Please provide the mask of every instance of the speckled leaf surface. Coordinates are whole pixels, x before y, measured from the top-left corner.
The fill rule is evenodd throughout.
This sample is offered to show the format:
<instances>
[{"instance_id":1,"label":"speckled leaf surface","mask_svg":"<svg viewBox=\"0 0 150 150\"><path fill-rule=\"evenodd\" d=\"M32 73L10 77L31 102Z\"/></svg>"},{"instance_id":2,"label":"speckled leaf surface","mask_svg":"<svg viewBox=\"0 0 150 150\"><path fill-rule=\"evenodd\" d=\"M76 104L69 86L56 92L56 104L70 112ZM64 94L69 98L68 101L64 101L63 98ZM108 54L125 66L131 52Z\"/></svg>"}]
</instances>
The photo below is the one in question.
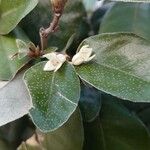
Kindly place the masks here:
<instances>
[{"instance_id":1,"label":"speckled leaf surface","mask_svg":"<svg viewBox=\"0 0 150 150\"><path fill-rule=\"evenodd\" d=\"M30 59L29 57L25 57L21 59L19 59L17 55L13 57L13 55L15 55L18 51L18 49L16 43L16 39L14 37L6 36L0 36L0 69L1 67L0 72L0 80L8 80L12 79L19 69L23 67L24 65L28 63Z\"/></svg>"},{"instance_id":2,"label":"speckled leaf surface","mask_svg":"<svg viewBox=\"0 0 150 150\"><path fill-rule=\"evenodd\" d=\"M96 55L93 61L76 67L76 70L81 78L94 86L99 89L105 92L121 98L121 99L125 99L136 102L150 102L150 47L150 43L145 40L133 34L119 33L112 34L104 34L91 37L83 41L83 42L80 46L87 44L92 48Z\"/></svg>"},{"instance_id":3,"label":"speckled leaf surface","mask_svg":"<svg viewBox=\"0 0 150 150\"><path fill-rule=\"evenodd\" d=\"M150 23L150 4L140 3L125 3L119 2L115 4L114 4L112 8L107 12L102 22L100 30L100 33L120 32L131 32L136 34L140 36L145 38L150 41L150 29L149 31Z\"/></svg>"},{"instance_id":4,"label":"speckled leaf surface","mask_svg":"<svg viewBox=\"0 0 150 150\"><path fill-rule=\"evenodd\" d=\"M30 92L30 94L32 98L34 108L30 110L30 115L33 120L33 121L39 129L45 132L47 131L51 131L56 129L66 122L70 116L74 111L76 109L80 94L80 83L75 71L72 65L68 64L64 64L55 74L53 71L49 72L43 71L44 66L46 62L42 62L38 64L29 69L26 73L24 78L27 86Z\"/></svg>"},{"instance_id":5,"label":"speckled leaf surface","mask_svg":"<svg viewBox=\"0 0 150 150\"><path fill-rule=\"evenodd\" d=\"M1 0L0 5L0 34L6 34L8 33L15 28L18 23L19 23L21 19L25 17L37 4L38 2L38 0Z\"/></svg>"},{"instance_id":6,"label":"speckled leaf surface","mask_svg":"<svg viewBox=\"0 0 150 150\"><path fill-rule=\"evenodd\" d=\"M39 141L41 142L37 142L37 139L35 135L34 135L29 139L25 142L21 144L21 146L16 150L82 150L84 138L84 134L82 122L81 116L79 110L76 110L65 124L61 127L55 131L49 133L43 134L45 133L36 132L38 133ZM33 144L33 140L34 142L36 144Z\"/></svg>"},{"instance_id":7,"label":"speckled leaf surface","mask_svg":"<svg viewBox=\"0 0 150 150\"><path fill-rule=\"evenodd\" d=\"M20 118L28 113L32 106L32 102L31 102L29 94L26 88L22 78L23 78L24 71L23 73L20 73L11 81L5 86L4 87L0 89L0 115L1 113L0 122L0 126L4 125L19 118Z\"/></svg>"},{"instance_id":8,"label":"speckled leaf surface","mask_svg":"<svg viewBox=\"0 0 150 150\"><path fill-rule=\"evenodd\" d=\"M85 137L86 141L85 150L146 150L150 149L150 137L149 132L146 127L143 123L135 114L128 111L122 104L117 101L116 101L109 96L103 96L102 100L103 100L102 104L102 108L100 114L100 115L94 122L85 125Z\"/></svg>"}]
</instances>

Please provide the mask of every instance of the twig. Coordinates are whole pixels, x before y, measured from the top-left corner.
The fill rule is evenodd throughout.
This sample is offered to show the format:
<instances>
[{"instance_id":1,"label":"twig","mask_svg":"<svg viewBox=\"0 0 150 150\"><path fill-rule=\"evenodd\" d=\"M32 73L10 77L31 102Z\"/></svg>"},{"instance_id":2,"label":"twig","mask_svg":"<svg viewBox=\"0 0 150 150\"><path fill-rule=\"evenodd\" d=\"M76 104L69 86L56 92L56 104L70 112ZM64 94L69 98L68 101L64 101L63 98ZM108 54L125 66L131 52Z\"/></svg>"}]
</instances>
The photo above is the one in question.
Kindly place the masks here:
<instances>
[{"instance_id":1,"label":"twig","mask_svg":"<svg viewBox=\"0 0 150 150\"><path fill-rule=\"evenodd\" d=\"M48 35L57 31L58 29L59 20L63 12L65 4L66 4L67 0L50 0L52 5L52 10L53 8L54 15L53 19L48 28L46 28L46 29L42 27L39 32L40 36L41 44L41 48L42 52L46 47L48 42Z\"/></svg>"},{"instance_id":2,"label":"twig","mask_svg":"<svg viewBox=\"0 0 150 150\"><path fill-rule=\"evenodd\" d=\"M59 20L61 16L61 14L59 14L55 13L53 18L52 22L51 22L49 27L45 29L43 28L44 27L40 28L39 34L40 32L41 46L41 50L44 50L47 45L48 39L49 34L56 32L58 30L58 26Z\"/></svg>"}]
</instances>

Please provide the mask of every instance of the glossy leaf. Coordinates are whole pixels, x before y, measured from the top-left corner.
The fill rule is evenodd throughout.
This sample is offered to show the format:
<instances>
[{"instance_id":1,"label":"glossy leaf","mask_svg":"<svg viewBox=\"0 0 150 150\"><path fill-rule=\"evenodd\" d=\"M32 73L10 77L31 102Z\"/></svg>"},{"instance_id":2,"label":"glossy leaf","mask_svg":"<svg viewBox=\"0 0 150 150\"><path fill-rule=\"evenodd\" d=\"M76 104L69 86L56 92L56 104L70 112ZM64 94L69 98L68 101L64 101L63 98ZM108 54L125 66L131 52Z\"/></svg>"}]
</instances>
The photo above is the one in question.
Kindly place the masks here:
<instances>
[{"instance_id":1,"label":"glossy leaf","mask_svg":"<svg viewBox=\"0 0 150 150\"><path fill-rule=\"evenodd\" d=\"M136 34L140 36L145 38L150 41L150 28L149 30L150 22L150 4L140 3L121 3L121 2L113 5L113 6L106 14L102 22L100 30L100 33L121 32L131 32Z\"/></svg>"},{"instance_id":2,"label":"glossy leaf","mask_svg":"<svg viewBox=\"0 0 150 150\"><path fill-rule=\"evenodd\" d=\"M81 92L80 97L79 104L83 119L83 121L91 122L92 121L98 116L101 108L101 92L88 84L85 82L80 82L82 83L81 86Z\"/></svg>"},{"instance_id":3,"label":"glossy leaf","mask_svg":"<svg viewBox=\"0 0 150 150\"><path fill-rule=\"evenodd\" d=\"M1 0L0 5L0 13L1 11L0 18L0 34L7 34L16 27L16 26L20 21L23 18L37 5L38 1L39 0L12 0L14 1L10 0Z\"/></svg>"},{"instance_id":4,"label":"glossy leaf","mask_svg":"<svg viewBox=\"0 0 150 150\"><path fill-rule=\"evenodd\" d=\"M37 142L35 135L34 135L20 146L18 149L19 150L44 150L42 149L51 150L82 150L83 143L84 137L82 121L79 111L76 111L64 125L55 131L46 134L42 133L38 133L38 138L40 142Z\"/></svg>"},{"instance_id":5,"label":"glossy leaf","mask_svg":"<svg viewBox=\"0 0 150 150\"><path fill-rule=\"evenodd\" d=\"M136 102L150 102L150 63L149 59L150 55L150 47L149 42L133 34L129 34L123 33L118 34L114 33L115 34L104 34L91 37L83 41L83 42L80 46L87 44L92 48L96 55L93 61L76 67L77 72L82 79L91 84L100 90L110 94L121 98L122 99L128 100Z\"/></svg>"},{"instance_id":6,"label":"glossy leaf","mask_svg":"<svg viewBox=\"0 0 150 150\"><path fill-rule=\"evenodd\" d=\"M0 126L4 125L19 118L20 118L26 114L28 114L29 110L32 106L32 102L30 101L30 97L27 90L26 91L25 85L22 78L23 77L23 73L24 72L20 73L9 83L4 87L0 89L0 115L1 113L0 122Z\"/></svg>"},{"instance_id":7,"label":"glossy leaf","mask_svg":"<svg viewBox=\"0 0 150 150\"><path fill-rule=\"evenodd\" d=\"M30 58L29 57L25 57L21 59L16 55L18 53L19 49L17 48L16 39L14 37L6 36L0 36L0 69L1 67L0 72L0 80L9 80L13 78L18 71L19 70L26 64L30 61Z\"/></svg>"},{"instance_id":8,"label":"glossy leaf","mask_svg":"<svg viewBox=\"0 0 150 150\"><path fill-rule=\"evenodd\" d=\"M144 124L140 121L138 117L131 113L122 105L121 104L110 97L106 96L102 98L103 100L102 108L100 114L100 116L92 123L88 124L87 123L85 127L86 141L85 150L137 150L145 150L150 149L150 136L148 131Z\"/></svg>"},{"instance_id":9,"label":"glossy leaf","mask_svg":"<svg viewBox=\"0 0 150 150\"><path fill-rule=\"evenodd\" d=\"M33 121L39 129L43 131L44 132L51 131L56 129L65 123L73 112L76 109L79 98L80 92L80 85L78 77L75 72L74 68L69 64L65 64L55 73L52 71L48 72L44 71L43 70L45 63L46 62L42 62L30 68L26 73L24 78L28 89L29 89L32 99L34 108L33 107L30 111L30 115Z\"/></svg>"}]
</instances>

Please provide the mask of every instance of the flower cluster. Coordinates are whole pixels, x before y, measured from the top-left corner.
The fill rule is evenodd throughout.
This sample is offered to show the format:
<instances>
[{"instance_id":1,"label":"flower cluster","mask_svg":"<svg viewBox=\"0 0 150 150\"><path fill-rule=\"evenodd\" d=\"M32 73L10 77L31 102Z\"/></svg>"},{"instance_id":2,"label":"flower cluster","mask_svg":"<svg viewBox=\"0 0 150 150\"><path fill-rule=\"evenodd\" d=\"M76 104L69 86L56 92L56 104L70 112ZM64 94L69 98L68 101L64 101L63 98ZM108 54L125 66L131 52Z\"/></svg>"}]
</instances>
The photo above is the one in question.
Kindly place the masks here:
<instances>
[{"instance_id":1,"label":"flower cluster","mask_svg":"<svg viewBox=\"0 0 150 150\"><path fill-rule=\"evenodd\" d=\"M45 65L44 68L44 71L52 71L56 72L63 64L66 61L67 57L66 55L55 52L51 52L53 53L49 53L45 55L42 56L45 57L49 60ZM74 55L72 59L71 64L75 65L79 65L90 61L95 57L95 53L94 55L92 55L93 51L92 48L89 47L89 45L85 45L78 51L80 52L78 52Z\"/></svg>"}]
</instances>

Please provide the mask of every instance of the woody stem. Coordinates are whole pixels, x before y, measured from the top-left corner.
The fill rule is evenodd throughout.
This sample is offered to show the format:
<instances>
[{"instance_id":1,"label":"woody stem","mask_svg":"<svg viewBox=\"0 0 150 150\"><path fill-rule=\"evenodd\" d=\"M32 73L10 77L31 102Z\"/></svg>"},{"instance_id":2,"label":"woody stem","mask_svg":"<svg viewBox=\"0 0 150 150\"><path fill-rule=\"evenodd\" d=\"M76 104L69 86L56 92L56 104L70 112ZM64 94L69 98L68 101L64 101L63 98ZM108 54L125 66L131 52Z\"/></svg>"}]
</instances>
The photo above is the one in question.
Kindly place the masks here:
<instances>
[{"instance_id":1,"label":"woody stem","mask_svg":"<svg viewBox=\"0 0 150 150\"><path fill-rule=\"evenodd\" d=\"M41 46L41 50L44 50L46 48L48 40L48 36L52 33L56 32L58 28L59 18L60 20L61 14L59 14L55 13L53 19L48 28L46 28L46 29L42 27L41 29L40 27L39 35L40 33Z\"/></svg>"}]
</instances>

